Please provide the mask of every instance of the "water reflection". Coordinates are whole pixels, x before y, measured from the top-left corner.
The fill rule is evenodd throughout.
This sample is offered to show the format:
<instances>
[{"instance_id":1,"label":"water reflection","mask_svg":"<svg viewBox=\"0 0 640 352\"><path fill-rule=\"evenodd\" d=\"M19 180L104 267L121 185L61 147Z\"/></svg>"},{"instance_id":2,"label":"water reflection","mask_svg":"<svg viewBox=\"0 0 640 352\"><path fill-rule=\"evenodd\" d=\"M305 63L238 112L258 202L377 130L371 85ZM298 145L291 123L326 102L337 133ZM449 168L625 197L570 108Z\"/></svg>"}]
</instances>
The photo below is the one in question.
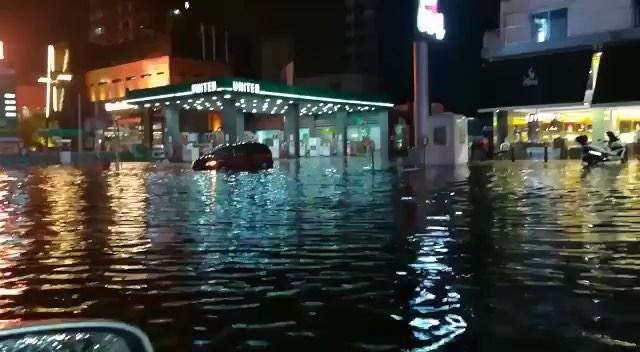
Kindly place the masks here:
<instances>
[{"instance_id":1,"label":"water reflection","mask_svg":"<svg viewBox=\"0 0 640 352\"><path fill-rule=\"evenodd\" d=\"M505 164L459 169L431 169L425 173L412 172L399 174L367 171L361 166L324 158L283 163L275 170L259 173L195 173L183 167L125 164L119 169L53 167L2 171L0 179L0 321L86 316L123 320L143 327L161 351L253 350L448 350L503 351L522 350L584 350L637 347L638 285L640 219L638 215L639 165L634 163L623 168L597 169L584 176L577 164Z\"/></svg>"}]
</instances>

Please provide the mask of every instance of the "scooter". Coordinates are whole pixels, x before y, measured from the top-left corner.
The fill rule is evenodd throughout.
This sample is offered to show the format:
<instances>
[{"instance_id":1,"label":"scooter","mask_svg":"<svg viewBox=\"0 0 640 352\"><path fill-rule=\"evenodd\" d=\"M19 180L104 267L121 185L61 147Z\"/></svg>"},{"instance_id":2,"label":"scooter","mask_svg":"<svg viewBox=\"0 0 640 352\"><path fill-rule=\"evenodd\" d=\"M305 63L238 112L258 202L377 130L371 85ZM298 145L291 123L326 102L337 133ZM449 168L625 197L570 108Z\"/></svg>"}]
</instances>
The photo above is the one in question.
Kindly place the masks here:
<instances>
[{"instance_id":1,"label":"scooter","mask_svg":"<svg viewBox=\"0 0 640 352\"><path fill-rule=\"evenodd\" d=\"M627 153L626 148L616 136L613 132L606 132L609 140L606 147L589 144L587 135L582 135L577 137L576 142L582 146L582 162L587 167L595 166L599 164L622 163L626 162Z\"/></svg>"}]
</instances>

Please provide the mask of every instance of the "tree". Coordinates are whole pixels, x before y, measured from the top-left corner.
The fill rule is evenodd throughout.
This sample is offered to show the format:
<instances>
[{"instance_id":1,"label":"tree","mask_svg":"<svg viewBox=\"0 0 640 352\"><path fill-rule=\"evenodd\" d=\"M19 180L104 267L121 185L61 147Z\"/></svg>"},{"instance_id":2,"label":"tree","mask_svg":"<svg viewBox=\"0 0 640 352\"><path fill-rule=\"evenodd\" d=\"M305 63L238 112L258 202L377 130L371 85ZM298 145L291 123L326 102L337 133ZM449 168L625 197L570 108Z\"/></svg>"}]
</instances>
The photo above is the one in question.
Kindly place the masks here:
<instances>
[{"instance_id":1,"label":"tree","mask_svg":"<svg viewBox=\"0 0 640 352\"><path fill-rule=\"evenodd\" d=\"M19 119L18 126L19 135L23 143L26 148L30 148L35 146L44 144L43 139L38 135L38 131L45 128L46 124L46 118L44 113L35 113L27 116L23 116Z\"/></svg>"}]
</instances>

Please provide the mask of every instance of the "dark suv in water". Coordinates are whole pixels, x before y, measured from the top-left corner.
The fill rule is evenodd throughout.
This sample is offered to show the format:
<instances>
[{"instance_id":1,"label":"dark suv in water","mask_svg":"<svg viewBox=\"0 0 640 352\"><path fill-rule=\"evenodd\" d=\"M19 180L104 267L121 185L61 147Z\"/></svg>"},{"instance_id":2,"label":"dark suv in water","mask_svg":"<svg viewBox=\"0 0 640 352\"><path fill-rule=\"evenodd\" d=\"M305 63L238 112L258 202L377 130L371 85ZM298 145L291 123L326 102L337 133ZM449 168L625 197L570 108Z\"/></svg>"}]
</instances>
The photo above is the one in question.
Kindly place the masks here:
<instances>
[{"instance_id":1,"label":"dark suv in water","mask_svg":"<svg viewBox=\"0 0 640 352\"><path fill-rule=\"evenodd\" d=\"M271 152L268 146L260 143L245 143L241 144L220 146L210 153L204 155L197 159L193 164L193 170L199 171L206 170L219 170L223 169L232 170L253 170L268 169L273 167L273 161Z\"/></svg>"}]
</instances>

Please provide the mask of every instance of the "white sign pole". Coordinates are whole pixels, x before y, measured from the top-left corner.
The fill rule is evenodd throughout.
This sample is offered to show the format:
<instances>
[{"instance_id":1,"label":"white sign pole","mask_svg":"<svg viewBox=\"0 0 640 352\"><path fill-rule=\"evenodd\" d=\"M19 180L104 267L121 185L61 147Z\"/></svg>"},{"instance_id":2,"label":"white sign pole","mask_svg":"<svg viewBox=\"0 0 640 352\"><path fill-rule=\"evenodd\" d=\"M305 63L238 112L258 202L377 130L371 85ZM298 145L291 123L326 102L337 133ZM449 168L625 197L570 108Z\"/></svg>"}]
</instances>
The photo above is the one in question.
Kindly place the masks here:
<instances>
[{"instance_id":1,"label":"white sign pole","mask_svg":"<svg viewBox=\"0 0 640 352\"><path fill-rule=\"evenodd\" d=\"M414 67L414 141L416 148L418 164L421 165L426 163L426 149L428 142L427 123L427 119L430 113L429 78L428 42L424 39L416 39L414 42L414 51L413 53Z\"/></svg>"},{"instance_id":2,"label":"white sign pole","mask_svg":"<svg viewBox=\"0 0 640 352\"><path fill-rule=\"evenodd\" d=\"M428 41L431 39L440 40L444 39L446 32L444 24L444 15L439 12L438 0L417 0L418 6L416 16L416 27L419 34L414 41L413 55L414 67L414 134L418 165L422 165L426 164L426 149L429 142L428 138L427 119L430 114L429 77L429 45Z\"/></svg>"}]
</instances>

